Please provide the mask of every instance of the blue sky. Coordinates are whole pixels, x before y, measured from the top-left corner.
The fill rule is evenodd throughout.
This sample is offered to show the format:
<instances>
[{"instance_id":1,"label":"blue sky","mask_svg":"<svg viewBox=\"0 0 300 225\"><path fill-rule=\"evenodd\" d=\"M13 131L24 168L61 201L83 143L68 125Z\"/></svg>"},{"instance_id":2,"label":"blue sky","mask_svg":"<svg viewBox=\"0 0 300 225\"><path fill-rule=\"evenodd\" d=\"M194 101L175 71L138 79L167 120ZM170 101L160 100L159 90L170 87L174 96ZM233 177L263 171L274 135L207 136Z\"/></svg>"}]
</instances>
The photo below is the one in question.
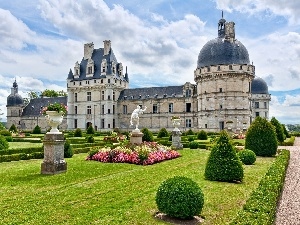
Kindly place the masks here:
<instances>
[{"instance_id":1,"label":"blue sky","mask_svg":"<svg viewBox=\"0 0 300 225\"><path fill-rule=\"evenodd\" d=\"M129 1L119 0L83 0L79 1L67 0L29 0L25 1L19 0L10 1L0 0L0 108L3 113L2 120L6 121L6 100L15 77L19 85L19 93L26 98L29 91L41 91L45 89L66 90L66 80L69 69L74 67L75 62L81 60L83 56L83 43L94 42L95 48L102 48L104 40L111 40L113 50L118 60L128 67L128 71L130 78L130 87L181 85L187 82L193 82L193 74L196 67L198 54L205 43L217 36L217 24L223 9L225 20L235 22L236 38L244 44L248 50L250 58L256 67L256 75L264 79L268 84L272 99L270 107L270 117L274 116L282 123L300 124L300 1L296 0L238 0L188 0L184 1L174 0L157 0L147 1L133 0Z\"/></svg>"}]
</instances>

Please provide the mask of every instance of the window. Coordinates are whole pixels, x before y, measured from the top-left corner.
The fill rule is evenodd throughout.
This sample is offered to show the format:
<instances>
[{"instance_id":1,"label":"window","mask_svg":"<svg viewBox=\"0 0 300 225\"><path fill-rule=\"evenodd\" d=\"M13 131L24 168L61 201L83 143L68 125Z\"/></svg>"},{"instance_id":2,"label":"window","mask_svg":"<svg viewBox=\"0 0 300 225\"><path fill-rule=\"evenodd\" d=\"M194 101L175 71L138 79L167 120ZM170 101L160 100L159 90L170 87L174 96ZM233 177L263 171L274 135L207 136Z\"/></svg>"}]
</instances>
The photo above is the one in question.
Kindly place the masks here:
<instances>
[{"instance_id":1,"label":"window","mask_svg":"<svg viewBox=\"0 0 300 225\"><path fill-rule=\"evenodd\" d=\"M268 118L268 114L269 113L265 112L265 118Z\"/></svg>"},{"instance_id":2,"label":"window","mask_svg":"<svg viewBox=\"0 0 300 225\"><path fill-rule=\"evenodd\" d=\"M115 119L113 119L113 128L115 128Z\"/></svg>"},{"instance_id":3,"label":"window","mask_svg":"<svg viewBox=\"0 0 300 225\"><path fill-rule=\"evenodd\" d=\"M233 69L232 65L229 65L229 70L233 70Z\"/></svg>"},{"instance_id":4,"label":"window","mask_svg":"<svg viewBox=\"0 0 300 225\"><path fill-rule=\"evenodd\" d=\"M115 100L115 92L113 92L113 100Z\"/></svg>"},{"instance_id":5,"label":"window","mask_svg":"<svg viewBox=\"0 0 300 225\"><path fill-rule=\"evenodd\" d=\"M101 83L103 83L103 79L101 79Z\"/></svg>"},{"instance_id":6,"label":"window","mask_svg":"<svg viewBox=\"0 0 300 225\"><path fill-rule=\"evenodd\" d=\"M264 102L264 107L266 110L267 106L267 102Z\"/></svg>"},{"instance_id":7,"label":"window","mask_svg":"<svg viewBox=\"0 0 300 225\"><path fill-rule=\"evenodd\" d=\"M81 82L79 82L80 87L81 86Z\"/></svg>"},{"instance_id":8,"label":"window","mask_svg":"<svg viewBox=\"0 0 300 225\"><path fill-rule=\"evenodd\" d=\"M73 85L77 84L75 83L77 82L73 82Z\"/></svg>"},{"instance_id":9,"label":"window","mask_svg":"<svg viewBox=\"0 0 300 225\"><path fill-rule=\"evenodd\" d=\"M127 105L123 105L123 114L127 114Z\"/></svg>"},{"instance_id":10,"label":"window","mask_svg":"<svg viewBox=\"0 0 300 225\"><path fill-rule=\"evenodd\" d=\"M222 107L224 106L220 105L220 109L224 108Z\"/></svg>"},{"instance_id":11,"label":"window","mask_svg":"<svg viewBox=\"0 0 300 225\"><path fill-rule=\"evenodd\" d=\"M108 124L108 128L110 128L110 124Z\"/></svg>"},{"instance_id":12,"label":"window","mask_svg":"<svg viewBox=\"0 0 300 225\"><path fill-rule=\"evenodd\" d=\"M209 125L205 124L205 128L208 128L208 126Z\"/></svg>"},{"instance_id":13,"label":"window","mask_svg":"<svg viewBox=\"0 0 300 225\"><path fill-rule=\"evenodd\" d=\"M173 112L173 103L169 103L169 112Z\"/></svg>"},{"instance_id":14,"label":"window","mask_svg":"<svg viewBox=\"0 0 300 225\"><path fill-rule=\"evenodd\" d=\"M259 108L259 102L255 102L255 108Z\"/></svg>"},{"instance_id":15,"label":"window","mask_svg":"<svg viewBox=\"0 0 300 225\"><path fill-rule=\"evenodd\" d=\"M77 110L78 109L76 105L74 109L75 113L76 115L78 113Z\"/></svg>"},{"instance_id":16,"label":"window","mask_svg":"<svg viewBox=\"0 0 300 225\"><path fill-rule=\"evenodd\" d=\"M192 90L188 89L186 91L186 97L191 97L191 91Z\"/></svg>"},{"instance_id":17,"label":"window","mask_svg":"<svg viewBox=\"0 0 300 225\"><path fill-rule=\"evenodd\" d=\"M78 123L77 119L74 119L74 128L78 128Z\"/></svg>"},{"instance_id":18,"label":"window","mask_svg":"<svg viewBox=\"0 0 300 225\"><path fill-rule=\"evenodd\" d=\"M153 113L158 113L158 108L157 104L153 104Z\"/></svg>"},{"instance_id":19,"label":"window","mask_svg":"<svg viewBox=\"0 0 300 225\"><path fill-rule=\"evenodd\" d=\"M186 126L187 128L191 128L191 119L186 119Z\"/></svg>"},{"instance_id":20,"label":"window","mask_svg":"<svg viewBox=\"0 0 300 225\"><path fill-rule=\"evenodd\" d=\"M105 128L105 120L103 119L101 119L101 128Z\"/></svg>"},{"instance_id":21,"label":"window","mask_svg":"<svg viewBox=\"0 0 300 225\"><path fill-rule=\"evenodd\" d=\"M94 80L94 83L96 83L96 80Z\"/></svg>"},{"instance_id":22,"label":"window","mask_svg":"<svg viewBox=\"0 0 300 225\"><path fill-rule=\"evenodd\" d=\"M103 90L101 93L101 100L104 100L105 96L105 92Z\"/></svg>"},{"instance_id":23,"label":"window","mask_svg":"<svg viewBox=\"0 0 300 225\"><path fill-rule=\"evenodd\" d=\"M92 66L89 66L88 69L88 74L92 74L93 70L92 72Z\"/></svg>"},{"instance_id":24,"label":"window","mask_svg":"<svg viewBox=\"0 0 300 225\"><path fill-rule=\"evenodd\" d=\"M219 88L219 92L222 92L222 88Z\"/></svg>"},{"instance_id":25,"label":"window","mask_svg":"<svg viewBox=\"0 0 300 225\"><path fill-rule=\"evenodd\" d=\"M102 105L101 108L101 113L104 114L105 112L105 105Z\"/></svg>"},{"instance_id":26,"label":"window","mask_svg":"<svg viewBox=\"0 0 300 225\"><path fill-rule=\"evenodd\" d=\"M91 92L87 92L87 101L91 101Z\"/></svg>"},{"instance_id":27,"label":"window","mask_svg":"<svg viewBox=\"0 0 300 225\"><path fill-rule=\"evenodd\" d=\"M210 67L207 67L207 72L210 72Z\"/></svg>"},{"instance_id":28,"label":"window","mask_svg":"<svg viewBox=\"0 0 300 225\"><path fill-rule=\"evenodd\" d=\"M186 103L186 112L191 112L191 103Z\"/></svg>"},{"instance_id":29,"label":"window","mask_svg":"<svg viewBox=\"0 0 300 225\"><path fill-rule=\"evenodd\" d=\"M256 117L260 116L258 111L257 113L256 111L255 115Z\"/></svg>"},{"instance_id":30,"label":"window","mask_svg":"<svg viewBox=\"0 0 300 225\"><path fill-rule=\"evenodd\" d=\"M108 108L108 114L112 113L111 112L110 108L109 110Z\"/></svg>"},{"instance_id":31,"label":"window","mask_svg":"<svg viewBox=\"0 0 300 225\"><path fill-rule=\"evenodd\" d=\"M78 94L76 92L74 98L75 98L75 102L77 102L77 98Z\"/></svg>"},{"instance_id":32,"label":"window","mask_svg":"<svg viewBox=\"0 0 300 225\"><path fill-rule=\"evenodd\" d=\"M115 105L113 105L113 114L115 114Z\"/></svg>"},{"instance_id":33,"label":"window","mask_svg":"<svg viewBox=\"0 0 300 225\"><path fill-rule=\"evenodd\" d=\"M92 114L91 106L87 106L87 114Z\"/></svg>"},{"instance_id":34,"label":"window","mask_svg":"<svg viewBox=\"0 0 300 225\"><path fill-rule=\"evenodd\" d=\"M102 66L102 72L105 72L105 66Z\"/></svg>"},{"instance_id":35,"label":"window","mask_svg":"<svg viewBox=\"0 0 300 225\"><path fill-rule=\"evenodd\" d=\"M111 99L109 94L108 96L108 100L110 100Z\"/></svg>"},{"instance_id":36,"label":"window","mask_svg":"<svg viewBox=\"0 0 300 225\"><path fill-rule=\"evenodd\" d=\"M75 74L78 75L79 75L79 70L77 68Z\"/></svg>"},{"instance_id":37,"label":"window","mask_svg":"<svg viewBox=\"0 0 300 225\"><path fill-rule=\"evenodd\" d=\"M242 70L242 65L240 65L240 70Z\"/></svg>"},{"instance_id":38,"label":"window","mask_svg":"<svg viewBox=\"0 0 300 225\"><path fill-rule=\"evenodd\" d=\"M219 67L218 65L217 70L220 71L220 66Z\"/></svg>"},{"instance_id":39,"label":"window","mask_svg":"<svg viewBox=\"0 0 300 225\"><path fill-rule=\"evenodd\" d=\"M108 79L108 83L110 83L110 79Z\"/></svg>"}]
</instances>

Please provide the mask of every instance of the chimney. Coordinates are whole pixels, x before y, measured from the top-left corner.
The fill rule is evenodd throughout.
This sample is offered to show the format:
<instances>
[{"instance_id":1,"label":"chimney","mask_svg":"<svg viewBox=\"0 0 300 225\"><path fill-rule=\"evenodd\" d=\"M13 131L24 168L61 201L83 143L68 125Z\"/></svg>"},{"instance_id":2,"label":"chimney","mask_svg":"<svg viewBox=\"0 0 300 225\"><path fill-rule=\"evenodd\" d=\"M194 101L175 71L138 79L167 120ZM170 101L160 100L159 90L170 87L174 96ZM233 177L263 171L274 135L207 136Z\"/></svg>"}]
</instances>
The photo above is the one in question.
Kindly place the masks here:
<instances>
[{"instance_id":1,"label":"chimney","mask_svg":"<svg viewBox=\"0 0 300 225\"><path fill-rule=\"evenodd\" d=\"M229 42L233 42L235 39L235 26L234 28L235 23L233 22L226 22L225 25L225 39L231 41Z\"/></svg>"},{"instance_id":2,"label":"chimney","mask_svg":"<svg viewBox=\"0 0 300 225\"><path fill-rule=\"evenodd\" d=\"M104 55L108 55L110 51L111 47L111 41L110 40L106 40L102 42L104 42Z\"/></svg>"},{"instance_id":3,"label":"chimney","mask_svg":"<svg viewBox=\"0 0 300 225\"><path fill-rule=\"evenodd\" d=\"M91 58L92 56L92 54L94 50L94 46L93 42L91 43L84 44L84 58L85 60Z\"/></svg>"}]
</instances>

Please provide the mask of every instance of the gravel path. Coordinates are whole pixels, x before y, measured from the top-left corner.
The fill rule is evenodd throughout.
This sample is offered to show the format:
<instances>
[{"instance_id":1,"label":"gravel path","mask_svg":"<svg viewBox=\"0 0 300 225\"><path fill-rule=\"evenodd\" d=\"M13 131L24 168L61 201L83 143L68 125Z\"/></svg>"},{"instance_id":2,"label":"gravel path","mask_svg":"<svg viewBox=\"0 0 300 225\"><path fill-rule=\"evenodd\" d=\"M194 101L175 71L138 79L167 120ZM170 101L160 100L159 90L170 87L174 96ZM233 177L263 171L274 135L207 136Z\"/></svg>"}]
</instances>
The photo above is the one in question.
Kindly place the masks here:
<instances>
[{"instance_id":1,"label":"gravel path","mask_svg":"<svg viewBox=\"0 0 300 225\"><path fill-rule=\"evenodd\" d=\"M300 225L300 137L296 137L294 144L294 146L280 146L279 149L285 149L290 150L290 159L286 174L282 195L277 208L276 218L275 225Z\"/></svg>"}]
</instances>

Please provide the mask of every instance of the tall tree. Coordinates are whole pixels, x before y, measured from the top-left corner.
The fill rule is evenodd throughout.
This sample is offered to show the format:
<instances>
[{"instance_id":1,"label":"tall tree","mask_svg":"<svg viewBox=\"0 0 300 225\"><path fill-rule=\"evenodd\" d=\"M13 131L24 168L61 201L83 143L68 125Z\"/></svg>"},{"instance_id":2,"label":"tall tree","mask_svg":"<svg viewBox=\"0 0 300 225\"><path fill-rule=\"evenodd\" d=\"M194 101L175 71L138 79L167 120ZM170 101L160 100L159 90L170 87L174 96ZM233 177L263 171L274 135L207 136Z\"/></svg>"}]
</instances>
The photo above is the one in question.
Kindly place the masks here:
<instances>
[{"instance_id":1,"label":"tall tree","mask_svg":"<svg viewBox=\"0 0 300 225\"><path fill-rule=\"evenodd\" d=\"M272 117L271 121L270 121L273 126L275 127L276 131L276 135L278 142L283 142L285 139L284 131L281 123L274 117Z\"/></svg>"}]
</instances>

